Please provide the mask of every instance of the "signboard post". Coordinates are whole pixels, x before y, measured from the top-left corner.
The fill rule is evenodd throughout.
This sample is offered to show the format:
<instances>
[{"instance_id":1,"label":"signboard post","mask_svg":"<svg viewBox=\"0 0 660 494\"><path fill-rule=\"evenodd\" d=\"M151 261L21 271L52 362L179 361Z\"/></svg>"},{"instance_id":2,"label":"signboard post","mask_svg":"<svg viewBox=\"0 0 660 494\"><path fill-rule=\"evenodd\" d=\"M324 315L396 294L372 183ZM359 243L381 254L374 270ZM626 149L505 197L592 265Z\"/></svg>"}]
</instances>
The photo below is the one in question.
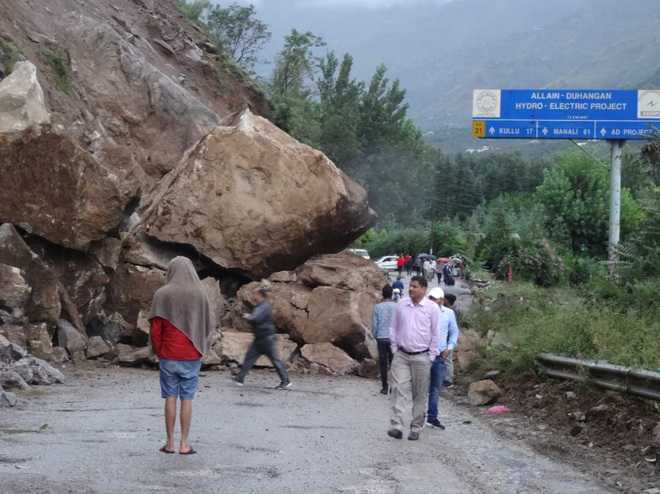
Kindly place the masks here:
<instances>
[{"instance_id":1,"label":"signboard post","mask_svg":"<svg viewBox=\"0 0 660 494\"><path fill-rule=\"evenodd\" d=\"M625 141L649 139L660 126L660 90L580 89L477 89L473 94L472 136L476 138L499 139L534 139L607 140L611 145L610 194L610 215L608 245L610 268L616 261L616 248L620 238L621 155Z\"/></svg>"}]
</instances>

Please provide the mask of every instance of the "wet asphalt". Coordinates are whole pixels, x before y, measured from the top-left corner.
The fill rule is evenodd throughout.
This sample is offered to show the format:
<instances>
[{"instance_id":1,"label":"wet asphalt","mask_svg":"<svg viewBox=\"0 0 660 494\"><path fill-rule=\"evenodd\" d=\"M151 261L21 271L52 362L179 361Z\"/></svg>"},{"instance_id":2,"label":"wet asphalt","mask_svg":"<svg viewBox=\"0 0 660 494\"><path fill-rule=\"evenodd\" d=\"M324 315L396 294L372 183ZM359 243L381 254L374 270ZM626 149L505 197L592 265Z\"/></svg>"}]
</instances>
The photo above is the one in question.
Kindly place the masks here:
<instances>
[{"instance_id":1,"label":"wet asphalt","mask_svg":"<svg viewBox=\"0 0 660 494\"><path fill-rule=\"evenodd\" d=\"M463 407L443 399L440 411L447 430L425 428L419 442L387 438L388 398L379 394L378 382L354 377L294 376L294 389L283 391L271 389L278 381L273 372L263 370L250 373L246 387L235 387L228 372L205 372L201 380L201 392L195 400L191 442L199 454L190 456L161 454L157 449L163 444L162 401L159 396L158 373L150 370L108 368L74 372L65 385L45 387L37 394L23 395L18 408L0 410L0 492L10 494L56 493L308 493L558 493L591 494L610 492L606 488L568 466L537 454L520 442L502 439L484 422Z\"/></svg>"}]
</instances>

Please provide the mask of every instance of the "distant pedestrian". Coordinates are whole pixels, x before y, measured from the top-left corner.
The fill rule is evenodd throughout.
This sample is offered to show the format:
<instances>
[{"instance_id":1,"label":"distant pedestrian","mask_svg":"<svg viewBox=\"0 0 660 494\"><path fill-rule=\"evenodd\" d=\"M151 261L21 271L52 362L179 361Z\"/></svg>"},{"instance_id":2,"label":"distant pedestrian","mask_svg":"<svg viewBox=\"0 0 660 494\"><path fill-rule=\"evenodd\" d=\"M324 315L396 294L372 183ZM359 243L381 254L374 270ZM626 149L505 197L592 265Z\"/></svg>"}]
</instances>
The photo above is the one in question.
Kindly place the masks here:
<instances>
[{"instance_id":1,"label":"distant pedestrian","mask_svg":"<svg viewBox=\"0 0 660 494\"><path fill-rule=\"evenodd\" d=\"M454 376L454 360L453 362L454 348L449 349L448 356L446 360L446 371L443 384L445 387L449 387L453 386ZM444 306L454 311L457 327L460 328L461 320L460 313L455 306L456 296L450 293L446 293L444 299Z\"/></svg>"},{"instance_id":2,"label":"distant pedestrian","mask_svg":"<svg viewBox=\"0 0 660 494\"><path fill-rule=\"evenodd\" d=\"M181 435L178 453L185 455L197 453L189 443L189 435L192 418L192 402L198 386L198 379L202 357L206 353L209 336L215 325L206 294L192 263L188 258L180 256L175 258L169 263L166 284L154 293L150 317L150 332L152 348L159 359L161 395L165 402L164 408L166 432L166 444L159 450L164 453L174 454L174 430L176 421L177 399L180 399L180 417Z\"/></svg>"},{"instance_id":3,"label":"distant pedestrian","mask_svg":"<svg viewBox=\"0 0 660 494\"><path fill-rule=\"evenodd\" d=\"M406 253L405 258L405 262L404 266L407 274L409 277L413 268L413 263L414 261L412 256Z\"/></svg>"},{"instance_id":4,"label":"distant pedestrian","mask_svg":"<svg viewBox=\"0 0 660 494\"><path fill-rule=\"evenodd\" d=\"M440 260L436 260L435 269L435 273L437 277L437 285L440 286L442 282L442 271L443 265L441 261Z\"/></svg>"},{"instance_id":5,"label":"distant pedestrian","mask_svg":"<svg viewBox=\"0 0 660 494\"><path fill-rule=\"evenodd\" d=\"M401 275L399 275L392 285L392 289L399 289L402 294L405 289L405 287Z\"/></svg>"},{"instance_id":6,"label":"distant pedestrian","mask_svg":"<svg viewBox=\"0 0 660 494\"><path fill-rule=\"evenodd\" d=\"M412 403L412 418L408 440L418 440L424 424L429 385L431 364L437 355L440 335L438 331L440 311L437 305L425 297L428 284L424 277L416 276L411 279L409 286L409 296L398 303L392 324L390 334L391 345L394 355L390 370L392 391L391 396L392 407L389 436L398 439L402 439L403 431L404 415Z\"/></svg>"},{"instance_id":7,"label":"distant pedestrian","mask_svg":"<svg viewBox=\"0 0 660 494\"><path fill-rule=\"evenodd\" d=\"M445 264L442 271L443 273L444 282L446 286L452 286L456 283L455 282L453 275L451 261Z\"/></svg>"},{"instance_id":8,"label":"distant pedestrian","mask_svg":"<svg viewBox=\"0 0 660 494\"><path fill-rule=\"evenodd\" d=\"M275 388L280 389L290 388L291 384L288 375L283 363L279 358L276 345L277 341L277 337L274 323L272 317L272 307L267 297L269 290L267 287L262 286L254 290L253 296L256 302L256 306L251 314L243 314L243 317L251 324L254 334L254 339L247 351L240 371L238 375L234 380L237 385L242 386L247 375L258 359L261 355L265 355L269 358L276 370L280 379L280 384Z\"/></svg>"},{"instance_id":9,"label":"distant pedestrian","mask_svg":"<svg viewBox=\"0 0 660 494\"><path fill-rule=\"evenodd\" d=\"M428 392L428 407L426 421L429 425L442 429L445 429L444 425L439 421L438 414L438 405L440 393L447 370L447 363L450 357L450 352L455 348L458 338L458 328L453 311L449 308L444 306L444 291L439 287L435 287L429 293L429 299L438 304L440 311L440 315L438 329L440 335L439 338L438 355L435 359L432 365L430 375L430 380Z\"/></svg>"},{"instance_id":10,"label":"distant pedestrian","mask_svg":"<svg viewBox=\"0 0 660 494\"><path fill-rule=\"evenodd\" d=\"M397 266L397 271L400 277L400 275L401 275L406 262L406 257L402 254L400 254L397 258L396 264Z\"/></svg>"},{"instance_id":11,"label":"distant pedestrian","mask_svg":"<svg viewBox=\"0 0 660 494\"><path fill-rule=\"evenodd\" d=\"M377 346L379 359L379 367L382 387L381 394L389 394L388 377L388 373L392 359L392 355L390 337L390 329L392 321L397 305L392 299L393 293L393 289L390 285L385 285L382 290L383 301L374 306L372 317L372 333L377 342Z\"/></svg>"}]
</instances>

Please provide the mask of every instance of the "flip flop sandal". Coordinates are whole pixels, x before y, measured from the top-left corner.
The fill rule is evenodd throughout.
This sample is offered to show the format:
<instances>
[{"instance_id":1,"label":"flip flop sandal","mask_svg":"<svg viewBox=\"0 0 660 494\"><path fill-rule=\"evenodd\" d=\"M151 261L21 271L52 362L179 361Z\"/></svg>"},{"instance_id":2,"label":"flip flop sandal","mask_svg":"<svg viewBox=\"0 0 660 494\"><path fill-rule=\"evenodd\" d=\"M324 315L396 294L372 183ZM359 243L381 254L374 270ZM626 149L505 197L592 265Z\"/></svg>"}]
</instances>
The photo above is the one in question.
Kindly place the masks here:
<instances>
[{"instance_id":1,"label":"flip flop sandal","mask_svg":"<svg viewBox=\"0 0 660 494\"><path fill-rule=\"evenodd\" d=\"M190 455L198 453L191 447L191 449L189 451L185 452L179 452L180 455Z\"/></svg>"},{"instance_id":2,"label":"flip flop sandal","mask_svg":"<svg viewBox=\"0 0 660 494\"><path fill-rule=\"evenodd\" d=\"M176 452L173 450L169 450L165 447L167 446L164 446L160 448L159 451L166 454L173 454Z\"/></svg>"}]
</instances>

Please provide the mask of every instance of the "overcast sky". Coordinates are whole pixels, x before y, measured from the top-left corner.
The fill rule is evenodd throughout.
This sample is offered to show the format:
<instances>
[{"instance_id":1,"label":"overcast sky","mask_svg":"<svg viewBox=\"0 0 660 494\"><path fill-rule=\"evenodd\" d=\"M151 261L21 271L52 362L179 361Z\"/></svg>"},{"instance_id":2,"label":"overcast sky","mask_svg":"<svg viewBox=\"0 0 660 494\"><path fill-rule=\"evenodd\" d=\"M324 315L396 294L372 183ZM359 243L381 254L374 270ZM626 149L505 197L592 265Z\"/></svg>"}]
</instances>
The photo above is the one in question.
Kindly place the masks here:
<instances>
[{"instance_id":1,"label":"overcast sky","mask_svg":"<svg viewBox=\"0 0 660 494\"><path fill-rule=\"evenodd\" d=\"M386 8L395 5L408 5L416 3L429 4L441 4L456 0L215 0L215 3L226 5L235 1L244 4L253 4L258 7L268 2L270 4L277 3L290 5L292 3L299 5L322 6L332 6L336 5L343 6L351 6L373 8Z\"/></svg>"}]
</instances>

